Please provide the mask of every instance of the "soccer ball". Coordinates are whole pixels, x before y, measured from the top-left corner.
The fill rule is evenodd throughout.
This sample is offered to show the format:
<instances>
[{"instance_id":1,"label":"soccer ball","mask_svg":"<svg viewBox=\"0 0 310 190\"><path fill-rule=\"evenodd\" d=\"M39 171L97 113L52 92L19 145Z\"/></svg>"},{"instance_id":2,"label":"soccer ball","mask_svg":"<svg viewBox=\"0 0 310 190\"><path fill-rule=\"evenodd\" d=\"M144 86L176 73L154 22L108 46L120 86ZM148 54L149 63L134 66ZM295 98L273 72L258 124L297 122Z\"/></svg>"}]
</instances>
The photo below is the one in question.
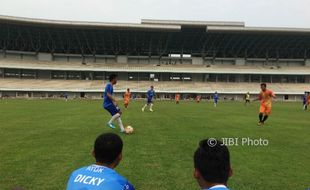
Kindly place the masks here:
<instances>
[{"instance_id":1,"label":"soccer ball","mask_svg":"<svg viewBox=\"0 0 310 190\"><path fill-rule=\"evenodd\" d=\"M126 134L132 134L134 131L133 127L129 126L128 125L125 129Z\"/></svg>"}]
</instances>

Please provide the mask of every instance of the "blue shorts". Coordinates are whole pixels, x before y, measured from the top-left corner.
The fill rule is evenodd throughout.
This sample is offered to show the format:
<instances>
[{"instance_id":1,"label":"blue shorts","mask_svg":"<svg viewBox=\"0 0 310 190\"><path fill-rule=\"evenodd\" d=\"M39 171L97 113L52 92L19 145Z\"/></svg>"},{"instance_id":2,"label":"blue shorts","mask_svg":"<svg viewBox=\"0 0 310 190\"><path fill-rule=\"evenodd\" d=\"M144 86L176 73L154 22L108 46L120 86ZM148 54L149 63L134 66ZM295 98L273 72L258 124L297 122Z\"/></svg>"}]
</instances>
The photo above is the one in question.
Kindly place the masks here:
<instances>
[{"instance_id":1,"label":"blue shorts","mask_svg":"<svg viewBox=\"0 0 310 190\"><path fill-rule=\"evenodd\" d=\"M152 99L147 99L147 104L149 104L153 103Z\"/></svg>"},{"instance_id":2,"label":"blue shorts","mask_svg":"<svg viewBox=\"0 0 310 190\"><path fill-rule=\"evenodd\" d=\"M214 103L218 103L218 99L214 99Z\"/></svg>"},{"instance_id":3,"label":"blue shorts","mask_svg":"<svg viewBox=\"0 0 310 190\"><path fill-rule=\"evenodd\" d=\"M113 104L110 105L106 107L103 108L105 109L113 116L121 111L120 110L120 109Z\"/></svg>"}]
</instances>

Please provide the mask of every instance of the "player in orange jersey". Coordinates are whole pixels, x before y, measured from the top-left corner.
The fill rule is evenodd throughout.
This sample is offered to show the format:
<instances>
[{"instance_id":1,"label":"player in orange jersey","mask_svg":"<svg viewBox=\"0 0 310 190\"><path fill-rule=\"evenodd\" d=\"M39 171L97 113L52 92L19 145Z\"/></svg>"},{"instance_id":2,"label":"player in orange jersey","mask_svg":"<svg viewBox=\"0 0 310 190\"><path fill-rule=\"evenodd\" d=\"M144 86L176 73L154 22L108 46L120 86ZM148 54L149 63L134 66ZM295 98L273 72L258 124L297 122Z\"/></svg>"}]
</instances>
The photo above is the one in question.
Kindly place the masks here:
<instances>
[{"instance_id":1,"label":"player in orange jersey","mask_svg":"<svg viewBox=\"0 0 310 190\"><path fill-rule=\"evenodd\" d=\"M196 98L196 102L199 103L200 103L201 97L201 95L197 95Z\"/></svg>"},{"instance_id":2,"label":"player in orange jersey","mask_svg":"<svg viewBox=\"0 0 310 190\"><path fill-rule=\"evenodd\" d=\"M266 83L263 83L259 86L261 86L261 91L258 98L254 100L260 100L261 103L259 113L259 121L258 126L263 126L264 123L267 119L271 112L272 104L272 99L277 97L275 95L272 90L267 89L267 87Z\"/></svg>"},{"instance_id":3,"label":"player in orange jersey","mask_svg":"<svg viewBox=\"0 0 310 190\"><path fill-rule=\"evenodd\" d=\"M180 94L178 92L175 96L176 105L177 104L179 104L180 98Z\"/></svg>"},{"instance_id":4,"label":"player in orange jersey","mask_svg":"<svg viewBox=\"0 0 310 190\"><path fill-rule=\"evenodd\" d=\"M131 93L129 88L128 88L124 95L124 104L125 108L127 108L129 104L131 97Z\"/></svg>"},{"instance_id":5,"label":"player in orange jersey","mask_svg":"<svg viewBox=\"0 0 310 190\"><path fill-rule=\"evenodd\" d=\"M306 92L308 93L307 98L307 106L309 106L310 104L310 92Z\"/></svg>"}]
</instances>

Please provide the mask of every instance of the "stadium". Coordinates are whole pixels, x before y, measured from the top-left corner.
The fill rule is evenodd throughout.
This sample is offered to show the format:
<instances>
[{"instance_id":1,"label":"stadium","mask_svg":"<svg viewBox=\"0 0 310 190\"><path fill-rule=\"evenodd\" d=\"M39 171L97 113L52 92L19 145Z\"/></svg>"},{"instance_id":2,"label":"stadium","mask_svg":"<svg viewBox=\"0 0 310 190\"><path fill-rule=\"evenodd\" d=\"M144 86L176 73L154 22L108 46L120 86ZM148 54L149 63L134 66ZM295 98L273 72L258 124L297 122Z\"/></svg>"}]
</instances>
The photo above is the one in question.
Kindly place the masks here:
<instances>
[{"instance_id":1,"label":"stadium","mask_svg":"<svg viewBox=\"0 0 310 190\"><path fill-rule=\"evenodd\" d=\"M119 23L81 22L49 20L0 16L0 97L61 97L66 92L70 98L101 98L104 85L103 81L107 79L110 73L117 73L119 77L119 82L115 90L119 96L128 88L139 97L144 97L144 93L150 85L156 86L158 98L171 98L176 93L181 93L183 98L193 97L197 94L201 94L205 98L217 91L228 99L240 100L246 92L257 95L260 82L268 83L278 96L280 100L300 100L305 91L309 91L310 75L310 29L290 28L248 27L243 22L213 22L191 21L156 20L145 19L139 24Z\"/></svg>"},{"instance_id":2,"label":"stadium","mask_svg":"<svg viewBox=\"0 0 310 190\"><path fill-rule=\"evenodd\" d=\"M95 172L113 169L122 176L138 190L166 190L211 189L219 183L203 186L200 182L207 179L200 172L196 163L209 157L215 156L214 162L201 162L208 175L228 172L229 165L229 176L220 183L225 190L250 190L309 189L310 170L309 137L309 112L306 108L310 103L310 95L304 92L310 91L310 28L250 27L243 22L142 19L140 23L123 23L54 20L1 15L0 23L0 190L64 190L95 190L99 189L128 190L134 189L126 183L114 188L99 188L99 184L104 186L106 181L115 178L108 176L97 178L88 173L72 178L77 168L88 166ZM116 135L124 145L111 165L99 162L96 156L96 140L102 134ZM212 150L209 139L224 142L215 146L220 149L227 148L226 154ZM69 188L70 184L79 184L82 188ZM218 161L225 160L225 168ZM262 83L267 83L267 89L263 89ZM127 89L132 93L125 98ZM208 140L208 146L200 142ZM192 101L200 97L203 101Z\"/></svg>"}]
</instances>

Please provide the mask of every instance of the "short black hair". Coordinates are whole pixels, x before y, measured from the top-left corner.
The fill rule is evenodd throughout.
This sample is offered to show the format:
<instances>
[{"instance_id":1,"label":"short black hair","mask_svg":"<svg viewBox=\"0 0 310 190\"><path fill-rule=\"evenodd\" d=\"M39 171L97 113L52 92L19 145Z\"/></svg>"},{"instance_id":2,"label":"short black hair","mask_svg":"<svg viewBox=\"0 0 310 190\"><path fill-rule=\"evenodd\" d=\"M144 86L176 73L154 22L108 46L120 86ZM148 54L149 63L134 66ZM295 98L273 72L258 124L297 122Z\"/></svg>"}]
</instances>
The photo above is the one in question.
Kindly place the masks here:
<instances>
[{"instance_id":1,"label":"short black hair","mask_svg":"<svg viewBox=\"0 0 310 190\"><path fill-rule=\"evenodd\" d=\"M94 146L94 150L96 161L102 163L108 164L112 164L117 158L121 153L123 148L123 144L122 140L117 134L111 133L104 133L100 135L99 135L95 141Z\"/></svg>"},{"instance_id":2,"label":"short black hair","mask_svg":"<svg viewBox=\"0 0 310 190\"><path fill-rule=\"evenodd\" d=\"M265 83L261 83L261 86L267 87L267 84Z\"/></svg>"},{"instance_id":3,"label":"short black hair","mask_svg":"<svg viewBox=\"0 0 310 190\"><path fill-rule=\"evenodd\" d=\"M230 156L228 148L220 141L216 140L217 141L213 140L211 145L211 139L207 139L200 141L199 146L195 152L194 155L194 166L200 173L204 179L205 180L210 183L219 183L226 184L228 180L230 169ZM214 144L214 141L218 143Z\"/></svg>"},{"instance_id":4,"label":"short black hair","mask_svg":"<svg viewBox=\"0 0 310 190\"><path fill-rule=\"evenodd\" d=\"M109 79L110 83L113 79L117 78L117 75L115 74L111 74L109 77Z\"/></svg>"}]
</instances>

